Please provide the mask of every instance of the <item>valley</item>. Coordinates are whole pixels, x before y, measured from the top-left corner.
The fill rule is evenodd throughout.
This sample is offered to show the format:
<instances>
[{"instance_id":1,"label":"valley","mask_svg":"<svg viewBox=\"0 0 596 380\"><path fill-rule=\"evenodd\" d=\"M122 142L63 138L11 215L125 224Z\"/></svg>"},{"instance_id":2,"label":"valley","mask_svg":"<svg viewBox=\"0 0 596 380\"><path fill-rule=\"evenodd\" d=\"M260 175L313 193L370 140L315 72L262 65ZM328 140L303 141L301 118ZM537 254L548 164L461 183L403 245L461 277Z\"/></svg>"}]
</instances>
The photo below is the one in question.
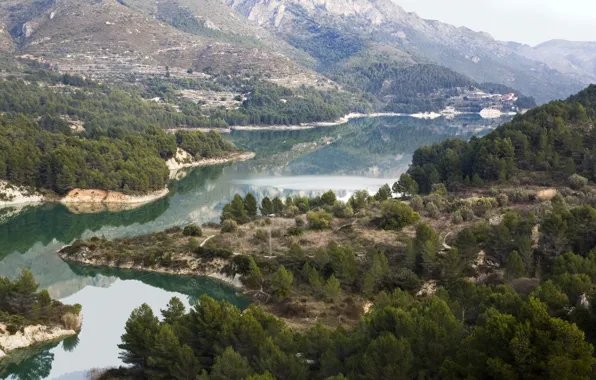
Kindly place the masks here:
<instances>
[{"instance_id":1,"label":"valley","mask_svg":"<svg viewBox=\"0 0 596 380\"><path fill-rule=\"evenodd\" d=\"M236 379L240 380L505 379L596 379L596 96L595 43L554 39L534 46L496 39L487 33L424 18L391 0L5 0L0 3L0 378L13 380ZM569 25L564 8L582 18L569 3L555 13L542 3L521 26L520 41L534 41L545 25ZM515 30L523 5L498 4L516 15L509 20L483 19ZM460 6L458 16L486 18L486 10Z\"/></svg>"}]
</instances>

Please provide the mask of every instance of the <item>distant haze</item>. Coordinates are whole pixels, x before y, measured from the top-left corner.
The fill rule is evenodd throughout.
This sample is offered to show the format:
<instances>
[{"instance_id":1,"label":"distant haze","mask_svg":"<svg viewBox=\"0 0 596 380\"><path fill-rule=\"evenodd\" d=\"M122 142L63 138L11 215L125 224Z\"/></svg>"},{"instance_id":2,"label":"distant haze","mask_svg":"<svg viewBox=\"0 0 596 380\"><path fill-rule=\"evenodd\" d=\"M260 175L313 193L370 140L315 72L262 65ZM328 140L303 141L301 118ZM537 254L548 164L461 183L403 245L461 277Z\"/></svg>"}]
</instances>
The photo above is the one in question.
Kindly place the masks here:
<instances>
[{"instance_id":1,"label":"distant haze","mask_svg":"<svg viewBox=\"0 0 596 380\"><path fill-rule=\"evenodd\" d=\"M473 30L487 32L497 39L507 41L514 41L528 44L533 46L551 39L563 39L575 41L596 41L596 0L392 0L407 11L417 13L425 19L434 19L458 26L465 26Z\"/></svg>"}]
</instances>

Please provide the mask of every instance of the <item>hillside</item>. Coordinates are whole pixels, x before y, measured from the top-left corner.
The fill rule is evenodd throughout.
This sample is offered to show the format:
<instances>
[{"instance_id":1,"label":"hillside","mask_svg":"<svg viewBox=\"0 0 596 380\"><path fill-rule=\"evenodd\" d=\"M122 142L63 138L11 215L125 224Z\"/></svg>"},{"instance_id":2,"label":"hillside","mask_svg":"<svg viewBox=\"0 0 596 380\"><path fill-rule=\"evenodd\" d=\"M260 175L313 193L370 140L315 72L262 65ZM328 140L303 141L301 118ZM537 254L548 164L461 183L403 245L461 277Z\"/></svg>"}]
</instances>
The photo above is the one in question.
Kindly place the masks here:
<instances>
[{"instance_id":1,"label":"hillside","mask_svg":"<svg viewBox=\"0 0 596 380\"><path fill-rule=\"evenodd\" d=\"M596 180L595 164L596 150L594 143L594 124L596 120L596 85L590 85L587 89L563 101L556 101L533 109L523 115L516 116L512 121L497 128L490 134L482 138L474 138L469 142L458 140L448 140L442 143L418 149L414 154L412 165L409 171L423 193L429 193L437 183L442 183L453 189L472 183L478 185L484 183L525 183L545 186L566 183L575 188L581 188L590 181Z\"/></svg>"},{"instance_id":2,"label":"hillside","mask_svg":"<svg viewBox=\"0 0 596 380\"><path fill-rule=\"evenodd\" d=\"M466 75L479 82L492 82L507 85L534 97L540 102L565 97L577 91L587 83L586 78L578 80L565 75L540 62L530 60L503 43L484 33L475 32L466 28L459 28L436 21L423 19L413 13L409 13L389 0L326 1L296 0L279 0L268 2L253 0L228 0L227 4L251 20L268 28L297 48L303 49L317 60L321 71L332 71L355 60L360 62L368 60L378 61L382 56L386 60L400 62L404 64L434 62Z\"/></svg>"},{"instance_id":3,"label":"hillside","mask_svg":"<svg viewBox=\"0 0 596 380\"><path fill-rule=\"evenodd\" d=\"M186 76L189 67L201 71L208 68L214 72L225 72L246 75L267 75L270 79L287 85L316 84L321 78L312 71L292 61L278 52L244 44L235 43L213 36L200 35L188 33L132 9L115 0L85 1L66 0L27 2L20 0L12 0L0 6L3 20L16 44L18 54L31 56L57 65L61 71L77 73L103 78L126 78L128 74L143 75L165 75L167 65L171 75Z\"/></svg>"},{"instance_id":4,"label":"hillside","mask_svg":"<svg viewBox=\"0 0 596 380\"><path fill-rule=\"evenodd\" d=\"M596 82L596 42L580 42L561 40L551 40L533 47L527 45L511 44L519 53L530 59L537 61L543 62L562 73L572 76L579 80L583 80L587 79L592 83Z\"/></svg>"}]
</instances>

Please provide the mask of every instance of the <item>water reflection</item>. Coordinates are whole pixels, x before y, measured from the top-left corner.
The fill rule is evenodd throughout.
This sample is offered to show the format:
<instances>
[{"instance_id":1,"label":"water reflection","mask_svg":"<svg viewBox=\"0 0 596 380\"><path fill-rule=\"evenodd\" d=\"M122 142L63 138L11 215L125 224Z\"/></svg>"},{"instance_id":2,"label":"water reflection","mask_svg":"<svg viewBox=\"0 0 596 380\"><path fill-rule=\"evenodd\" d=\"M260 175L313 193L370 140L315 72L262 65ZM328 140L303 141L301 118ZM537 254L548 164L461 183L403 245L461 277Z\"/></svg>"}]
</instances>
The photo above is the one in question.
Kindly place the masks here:
<instances>
[{"instance_id":1,"label":"water reflection","mask_svg":"<svg viewBox=\"0 0 596 380\"><path fill-rule=\"evenodd\" d=\"M218 219L222 208L236 193L245 194L250 191L260 199L264 197L304 195L313 196L329 189L335 190L341 198L347 197L355 190L364 188L374 191L384 183L391 183L407 169L414 151L418 146L431 144L452 137L468 138L474 134L486 133L503 120L485 120L475 117L462 117L454 119L420 120L409 118L382 118L353 120L347 125L296 131L233 132L229 138L238 145L257 154L255 159L247 162L188 170L178 174L179 180L171 183L169 197L133 210L78 215L57 204L0 211L0 276L14 277L22 267L30 267L40 283L54 297L69 303L83 304L84 325L80 336L62 343L24 351L0 362L0 378L12 375L20 379L57 378L80 378L87 368L118 365L117 348L125 322L133 308L146 301L156 310L163 308L172 295L179 295L189 306L203 293L244 306L247 301L236 295L233 289L211 280L94 268L64 263L54 252L77 238L96 236L115 238L149 233L192 222L201 223Z\"/></svg>"}]
</instances>

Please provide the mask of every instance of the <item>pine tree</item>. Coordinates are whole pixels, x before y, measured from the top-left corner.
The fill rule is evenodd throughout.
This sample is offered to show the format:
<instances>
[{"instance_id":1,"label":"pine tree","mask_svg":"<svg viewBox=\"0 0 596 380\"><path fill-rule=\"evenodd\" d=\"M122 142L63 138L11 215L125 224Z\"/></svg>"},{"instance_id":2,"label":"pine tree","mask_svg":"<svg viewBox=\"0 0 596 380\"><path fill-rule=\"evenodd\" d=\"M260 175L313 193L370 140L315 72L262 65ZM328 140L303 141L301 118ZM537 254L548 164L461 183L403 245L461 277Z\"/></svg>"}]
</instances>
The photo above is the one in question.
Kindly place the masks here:
<instances>
[{"instance_id":1,"label":"pine tree","mask_svg":"<svg viewBox=\"0 0 596 380\"><path fill-rule=\"evenodd\" d=\"M248 377L254 372L246 358L242 356L231 347L227 347L221 355L217 357L211 371L209 378L211 380L221 380L244 379Z\"/></svg>"},{"instance_id":2,"label":"pine tree","mask_svg":"<svg viewBox=\"0 0 596 380\"><path fill-rule=\"evenodd\" d=\"M274 213L273 203L272 202L269 197L264 197L261 202L260 211L262 216L268 216Z\"/></svg>"},{"instance_id":3,"label":"pine tree","mask_svg":"<svg viewBox=\"0 0 596 380\"><path fill-rule=\"evenodd\" d=\"M271 289L276 299L280 301L290 295L291 293L293 281L293 276L292 272L287 271L285 267L281 266L275 273L271 282Z\"/></svg>"},{"instance_id":4,"label":"pine tree","mask_svg":"<svg viewBox=\"0 0 596 380\"><path fill-rule=\"evenodd\" d=\"M327 301L332 302L339 301L339 298L341 294L341 288L339 280L333 275L331 275L326 282L324 292L325 290L325 296L327 300Z\"/></svg>"},{"instance_id":5,"label":"pine tree","mask_svg":"<svg viewBox=\"0 0 596 380\"><path fill-rule=\"evenodd\" d=\"M522 277L526 275L524 264L518 252L513 250L509 255L507 259L506 268L506 276L509 280L513 280Z\"/></svg>"},{"instance_id":6,"label":"pine tree","mask_svg":"<svg viewBox=\"0 0 596 380\"><path fill-rule=\"evenodd\" d=\"M252 256L249 256L248 260L249 262L248 269L247 273L243 276L242 281L249 289L260 289L263 281L263 277L261 271L259 267Z\"/></svg>"},{"instance_id":7,"label":"pine tree","mask_svg":"<svg viewBox=\"0 0 596 380\"><path fill-rule=\"evenodd\" d=\"M181 300L176 297L172 297L168 304L166 309L161 310L162 315L165 323L172 324L174 323L184 316L185 312L185 307Z\"/></svg>"},{"instance_id":8,"label":"pine tree","mask_svg":"<svg viewBox=\"0 0 596 380\"><path fill-rule=\"evenodd\" d=\"M155 336L159 330L159 323L157 317L155 317L152 310L147 304L143 304L132 312L125 326L125 332L121 338L123 342L117 346L122 350L119 356L122 361L127 364L131 364L143 368L147 366L147 360L151 354L155 341Z\"/></svg>"},{"instance_id":9,"label":"pine tree","mask_svg":"<svg viewBox=\"0 0 596 380\"><path fill-rule=\"evenodd\" d=\"M247 193L244 199L244 207L248 215L251 219L254 219L257 215L258 210L257 201L253 194L251 193Z\"/></svg>"}]
</instances>

